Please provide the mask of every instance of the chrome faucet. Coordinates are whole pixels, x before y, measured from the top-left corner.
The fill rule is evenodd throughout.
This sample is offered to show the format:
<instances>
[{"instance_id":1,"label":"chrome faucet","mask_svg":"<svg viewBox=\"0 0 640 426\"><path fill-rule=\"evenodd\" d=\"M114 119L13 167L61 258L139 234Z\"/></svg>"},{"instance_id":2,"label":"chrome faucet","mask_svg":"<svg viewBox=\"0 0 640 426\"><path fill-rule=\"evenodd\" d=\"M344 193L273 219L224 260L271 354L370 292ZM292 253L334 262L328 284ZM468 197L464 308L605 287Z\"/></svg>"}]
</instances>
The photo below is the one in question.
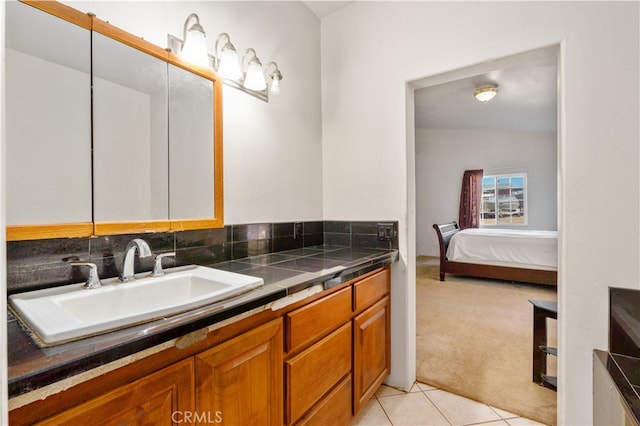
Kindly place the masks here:
<instances>
[{"instance_id":1,"label":"chrome faucet","mask_svg":"<svg viewBox=\"0 0 640 426\"><path fill-rule=\"evenodd\" d=\"M75 261L70 264L72 266L87 266L89 269L89 273L88 278L86 282L83 286L83 288L88 289L93 289L101 287L102 285L101 281L99 277L97 268L96 264L88 262Z\"/></svg>"},{"instance_id":2,"label":"chrome faucet","mask_svg":"<svg viewBox=\"0 0 640 426\"><path fill-rule=\"evenodd\" d=\"M142 239L137 238L132 240L127 244L124 255L121 272L118 279L122 282L132 281L134 278L134 261L136 249L138 252L140 258L145 258L151 256L151 250L147 242Z\"/></svg>"},{"instance_id":3,"label":"chrome faucet","mask_svg":"<svg viewBox=\"0 0 640 426\"><path fill-rule=\"evenodd\" d=\"M162 266L162 259L166 258L167 257L175 257L176 253L174 252L169 252L171 253L166 253L160 254L156 256L153 270L151 274L152 277L156 277L165 275L165 273Z\"/></svg>"}]
</instances>

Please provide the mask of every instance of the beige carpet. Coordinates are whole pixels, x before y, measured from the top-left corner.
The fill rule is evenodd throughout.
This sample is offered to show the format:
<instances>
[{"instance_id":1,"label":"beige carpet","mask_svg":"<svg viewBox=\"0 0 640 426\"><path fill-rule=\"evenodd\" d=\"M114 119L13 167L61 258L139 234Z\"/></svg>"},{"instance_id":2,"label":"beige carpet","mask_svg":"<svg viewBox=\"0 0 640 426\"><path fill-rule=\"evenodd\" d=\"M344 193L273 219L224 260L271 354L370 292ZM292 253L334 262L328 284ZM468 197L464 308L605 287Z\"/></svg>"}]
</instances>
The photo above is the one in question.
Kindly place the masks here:
<instances>
[{"instance_id":1,"label":"beige carpet","mask_svg":"<svg viewBox=\"0 0 640 426\"><path fill-rule=\"evenodd\" d=\"M538 385L532 382L532 307L528 299L557 300L555 287L520 284L460 277L447 275L446 282L439 282L437 258L419 257L417 263L417 380L548 425L556 425L556 392ZM556 320L547 320L550 327L550 344L556 345ZM555 375L555 358L549 357L548 373Z\"/></svg>"}]
</instances>

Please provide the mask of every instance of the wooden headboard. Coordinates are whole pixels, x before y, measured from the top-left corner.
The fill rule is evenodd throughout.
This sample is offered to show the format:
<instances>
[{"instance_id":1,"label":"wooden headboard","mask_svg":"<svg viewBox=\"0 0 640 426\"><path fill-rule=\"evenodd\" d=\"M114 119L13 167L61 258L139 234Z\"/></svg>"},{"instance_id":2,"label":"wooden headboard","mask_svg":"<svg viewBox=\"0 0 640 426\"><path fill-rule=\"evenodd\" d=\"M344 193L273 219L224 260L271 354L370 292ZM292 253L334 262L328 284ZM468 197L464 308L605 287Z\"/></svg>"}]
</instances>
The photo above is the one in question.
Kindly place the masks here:
<instances>
[{"instance_id":1,"label":"wooden headboard","mask_svg":"<svg viewBox=\"0 0 640 426\"><path fill-rule=\"evenodd\" d=\"M433 227L435 229L438 239L439 243L440 259L440 281L444 281L445 277L445 273L447 269L447 262L446 253L451 239L454 235L460 231L459 226L456 221L451 221L453 222L442 224L434 224Z\"/></svg>"},{"instance_id":2,"label":"wooden headboard","mask_svg":"<svg viewBox=\"0 0 640 426\"><path fill-rule=\"evenodd\" d=\"M445 277L445 273L447 269L447 260L446 255L449 244L451 239L454 235L460 231L459 226L456 221L451 221L453 222L442 224L434 224L433 227L435 229L438 239L439 243L440 259L440 280L444 281Z\"/></svg>"},{"instance_id":3,"label":"wooden headboard","mask_svg":"<svg viewBox=\"0 0 640 426\"><path fill-rule=\"evenodd\" d=\"M453 222L442 224L434 224L433 227L435 229L438 239L440 247L440 253L441 261L446 258L446 252L448 248L449 243L451 239L456 233L460 231L459 226L456 221L451 221Z\"/></svg>"}]
</instances>

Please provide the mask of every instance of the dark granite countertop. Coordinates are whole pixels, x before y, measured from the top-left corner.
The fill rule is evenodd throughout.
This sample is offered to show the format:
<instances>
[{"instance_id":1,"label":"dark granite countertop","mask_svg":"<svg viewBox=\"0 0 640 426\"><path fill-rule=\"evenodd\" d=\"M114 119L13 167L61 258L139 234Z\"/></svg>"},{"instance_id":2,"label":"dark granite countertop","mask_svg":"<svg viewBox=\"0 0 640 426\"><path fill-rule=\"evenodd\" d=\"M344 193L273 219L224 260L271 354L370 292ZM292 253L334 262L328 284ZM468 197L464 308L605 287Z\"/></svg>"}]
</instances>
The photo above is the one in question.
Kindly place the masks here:
<instances>
[{"instance_id":1,"label":"dark granite countertop","mask_svg":"<svg viewBox=\"0 0 640 426\"><path fill-rule=\"evenodd\" d=\"M144 350L267 304L320 283L326 290L380 267L389 265L398 260L398 250L372 249L336 246L315 246L220 263L206 266L263 278L264 286L239 296L184 313L144 324L50 347L39 347L25 330L19 320L9 313L8 319L8 381L10 398L20 395Z\"/></svg>"},{"instance_id":2,"label":"dark granite countertop","mask_svg":"<svg viewBox=\"0 0 640 426\"><path fill-rule=\"evenodd\" d=\"M598 359L607 370L620 393L629 410L635 417L636 423L640 424L640 358L607 352L602 350L593 350Z\"/></svg>"}]
</instances>

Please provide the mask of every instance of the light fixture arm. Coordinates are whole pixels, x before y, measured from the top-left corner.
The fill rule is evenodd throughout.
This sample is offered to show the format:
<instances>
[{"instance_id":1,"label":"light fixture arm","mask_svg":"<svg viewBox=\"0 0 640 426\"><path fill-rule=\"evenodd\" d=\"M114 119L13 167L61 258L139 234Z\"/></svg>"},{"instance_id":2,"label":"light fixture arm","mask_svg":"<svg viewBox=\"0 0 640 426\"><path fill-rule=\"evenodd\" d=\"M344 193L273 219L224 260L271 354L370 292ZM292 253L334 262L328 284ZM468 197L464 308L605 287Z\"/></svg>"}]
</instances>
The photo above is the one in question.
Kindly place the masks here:
<instances>
[{"instance_id":1,"label":"light fixture arm","mask_svg":"<svg viewBox=\"0 0 640 426\"><path fill-rule=\"evenodd\" d=\"M226 39L226 43L222 45L223 50L226 45L226 44L230 44L230 37L228 33L224 32L218 35L215 41L214 48L214 53L216 58L220 57L221 51L219 48L221 39Z\"/></svg>"},{"instance_id":2,"label":"light fixture arm","mask_svg":"<svg viewBox=\"0 0 640 426\"><path fill-rule=\"evenodd\" d=\"M203 33L203 35L206 34L203 28L200 24L199 18L197 14L195 13L191 13L186 19L183 28L183 40L182 38L183 43L185 42L187 38L188 24L191 19L195 19L196 23L193 25L192 29L198 30L199 31Z\"/></svg>"},{"instance_id":3,"label":"light fixture arm","mask_svg":"<svg viewBox=\"0 0 640 426\"><path fill-rule=\"evenodd\" d=\"M252 54L252 56L249 60L249 62L255 61L261 66L263 65L262 64L257 56L256 51L252 48L247 48L244 53L242 59L242 71L245 72L245 65L246 63L245 58L246 60L248 54Z\"/></svg>"},{"instance_id":4,"label":"light fixture arm","mask_svg":"<svg viewBox=\"0 0 640 426\"><path fill-rule=\"evenodd\" d=\"M271 61L265 65L265 74L272 79L277 79L282 81L283 77L276 62L272 61ZM275 69L270 74L268 71L270 66L272 66L272 64Z\"/></svg>"}]
</instances>

